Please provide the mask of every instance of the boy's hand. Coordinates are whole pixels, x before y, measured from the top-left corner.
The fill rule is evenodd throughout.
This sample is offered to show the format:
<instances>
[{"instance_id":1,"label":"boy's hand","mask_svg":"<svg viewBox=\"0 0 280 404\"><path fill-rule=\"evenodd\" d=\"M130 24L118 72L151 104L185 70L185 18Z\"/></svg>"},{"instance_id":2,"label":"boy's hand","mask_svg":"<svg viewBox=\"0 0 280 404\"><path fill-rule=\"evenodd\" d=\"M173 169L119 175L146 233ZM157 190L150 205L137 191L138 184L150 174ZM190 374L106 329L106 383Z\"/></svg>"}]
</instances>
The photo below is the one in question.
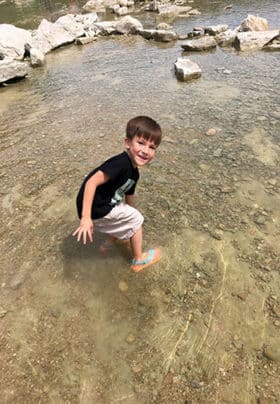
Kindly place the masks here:
<instances>
[{"instance_id":1,"label":"boy's hand","mask_svg":"<svg viewBox=\"0 0 280 404\"><path fill-rule=\"evenodd\" d=\"M87 240L87 236L88 236L90 241L93 242L93 236L92 238L93 230L93 221L90 219L92 218L84 217L83 217L80 222L80 225L75 231L72 235L77 237L77 241L79 242L82 236L83 242L83 244L86 244Z\"/></svg>"}]
</instances>

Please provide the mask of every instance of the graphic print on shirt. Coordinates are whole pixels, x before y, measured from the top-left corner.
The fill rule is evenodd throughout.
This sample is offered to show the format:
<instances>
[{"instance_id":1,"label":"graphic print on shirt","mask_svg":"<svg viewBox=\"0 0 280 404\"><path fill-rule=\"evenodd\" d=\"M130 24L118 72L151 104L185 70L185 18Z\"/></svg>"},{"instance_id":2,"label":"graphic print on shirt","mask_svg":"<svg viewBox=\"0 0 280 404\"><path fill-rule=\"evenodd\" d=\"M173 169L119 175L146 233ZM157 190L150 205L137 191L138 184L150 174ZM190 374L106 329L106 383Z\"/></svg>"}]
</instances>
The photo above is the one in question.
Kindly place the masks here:
<instances>
[{"instance_id":1,"label":"graphic print on shirt","mask_svg":"<svg viewBox=\"0 0 280 404\"><path fill-rule=\"evenodd\" d=\"M114 195L111 200L110 203L111 206L115 206L117 204L122 201L123 198L125 193L135 184L135 181L131 179L128 179L123 185L116 190Z\"/></svg>"}]
</instances>

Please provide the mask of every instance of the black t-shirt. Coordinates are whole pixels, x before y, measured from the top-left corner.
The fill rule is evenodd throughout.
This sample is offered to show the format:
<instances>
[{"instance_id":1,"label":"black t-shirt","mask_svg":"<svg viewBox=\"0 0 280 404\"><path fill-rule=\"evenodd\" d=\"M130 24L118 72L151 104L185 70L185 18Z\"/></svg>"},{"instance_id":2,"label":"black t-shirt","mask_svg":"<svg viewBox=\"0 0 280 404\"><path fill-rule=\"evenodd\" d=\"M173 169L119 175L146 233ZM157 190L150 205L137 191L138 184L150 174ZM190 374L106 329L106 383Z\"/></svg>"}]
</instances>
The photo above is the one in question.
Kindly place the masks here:
<instances>
[{"instance_id":1,"label":"black t-shirt","mask_svg":"<svg viewBox=\"0 0 280 404\"><path fill-rule=\"evenodd\" d=\"M91 212L92 219L97 219L106 216L116 204L122 201L124 195L132 195L135 191L136 184L139 178L139 173L138 168L133 166L129 156L126 152L112 157L90 172L82 184L77 197L77 210L80 219L81 217L84 191L87 180L99 170L107 174L110 178L108 182L97 187L96 190Z\"/></svg>"}]
</instances>

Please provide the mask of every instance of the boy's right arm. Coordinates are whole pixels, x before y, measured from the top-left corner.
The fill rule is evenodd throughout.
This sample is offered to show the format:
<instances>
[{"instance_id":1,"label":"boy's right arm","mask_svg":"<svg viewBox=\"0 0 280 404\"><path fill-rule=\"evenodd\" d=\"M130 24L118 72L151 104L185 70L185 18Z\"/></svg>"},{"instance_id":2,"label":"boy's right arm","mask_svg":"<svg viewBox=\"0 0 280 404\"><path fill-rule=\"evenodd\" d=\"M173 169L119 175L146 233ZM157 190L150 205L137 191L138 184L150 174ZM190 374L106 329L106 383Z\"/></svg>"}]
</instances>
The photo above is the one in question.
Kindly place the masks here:
<instances>
[{"instance_id":1,"label":"boy's right arm","mask_svg":"<svg viewBox=\"0 0 280 404\"><path fill-rule=\"evenodd\" d=\"M83 240L83 244L86 244L87 240L87 236L92 243L93 239L92 237L93 229L93 222L91 218L91 213L92 205L97 187L105 183L111 178L103 172L99 170L86 182L83 199L82 214L79 227L75 231L72 235L77 237L77 241L80 241L81 237Z\"/></svg>"}]
</instances>

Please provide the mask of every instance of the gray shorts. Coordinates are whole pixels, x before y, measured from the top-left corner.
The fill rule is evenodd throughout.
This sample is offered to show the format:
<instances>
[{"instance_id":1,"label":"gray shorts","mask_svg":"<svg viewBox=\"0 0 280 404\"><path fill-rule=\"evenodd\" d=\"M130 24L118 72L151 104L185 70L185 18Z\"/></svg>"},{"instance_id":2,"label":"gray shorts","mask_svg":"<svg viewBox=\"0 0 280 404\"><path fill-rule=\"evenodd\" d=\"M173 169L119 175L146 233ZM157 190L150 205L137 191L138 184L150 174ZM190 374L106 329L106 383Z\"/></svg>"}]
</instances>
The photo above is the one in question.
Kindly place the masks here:
<instances>
[{"instance_id":1,"label":"gray shorts","mask_svg":"<svg viewBox=\"0 0 280 404\"><path fill-rule=\"evenodd\" d=\"M113 208L105 217L98 219L94 220L94 228L101 232L117 238L123 240L129 240L137 231L141 226L144 220L143 216L141 214L138 210L131 206L122 202L113 207Z\"/></svg>"}]
</instances>

